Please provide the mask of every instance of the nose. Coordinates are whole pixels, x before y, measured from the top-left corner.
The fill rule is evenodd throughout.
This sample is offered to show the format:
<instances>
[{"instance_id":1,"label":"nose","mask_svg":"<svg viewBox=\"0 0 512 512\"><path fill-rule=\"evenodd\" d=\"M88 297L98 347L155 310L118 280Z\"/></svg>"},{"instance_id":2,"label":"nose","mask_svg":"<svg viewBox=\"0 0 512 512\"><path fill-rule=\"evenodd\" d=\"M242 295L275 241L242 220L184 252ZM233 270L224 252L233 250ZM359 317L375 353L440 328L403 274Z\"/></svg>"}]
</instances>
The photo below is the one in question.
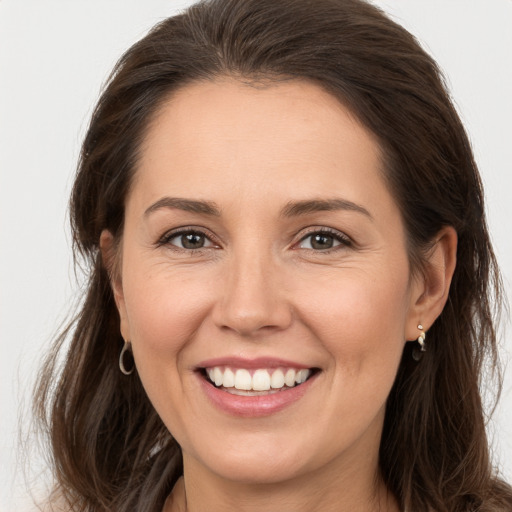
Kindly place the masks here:
<instances>
[{"instance_id":1,"label":"nose","mask_svg":"<svg viewBox=\"0 0 512 512\"><path fill-rule=\"evenodd\" d=\"M286 329L292 322L292 309L285 292L283 274L279 267L269 254L256 254L248 250L244 256L238 255L231 258L227 268L222 289L222 295L217 302L213 312L213 318L216 325L223 330L229 330L245 337L257 337L265 333L276 332Z\"/></svg>"}]
</instances>

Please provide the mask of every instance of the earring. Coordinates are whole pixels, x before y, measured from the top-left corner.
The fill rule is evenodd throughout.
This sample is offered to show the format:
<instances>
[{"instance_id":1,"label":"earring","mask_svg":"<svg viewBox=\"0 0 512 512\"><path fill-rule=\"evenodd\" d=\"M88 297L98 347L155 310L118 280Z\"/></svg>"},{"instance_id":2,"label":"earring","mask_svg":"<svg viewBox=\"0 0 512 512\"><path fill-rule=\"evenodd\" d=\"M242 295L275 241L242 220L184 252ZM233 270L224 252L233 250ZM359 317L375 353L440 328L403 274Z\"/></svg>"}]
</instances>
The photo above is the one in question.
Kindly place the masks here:
<instances>
[{"instance_id":1,"label":"earring","mask_svg":"<svg viewBox=\"0 0 512 512\"><path fill-rule=\"evenodd\" d=\"M135 364L133 359L133 355L131 346L131 342L125 341L124 345L121 351L119 359L119 367L121 371L124 375L131 375L135 368ZM131 369L126 369L124 362L126 355L131 361Z\"/></svg>"},{"instance_id":2,"label":"earring","mask_svg":"<svg viewBox=\"0 0 512 512\"><path fill-rule=\"evenodd\" d=\"M417 342L419 346L415 346L412 352L413 359L418 362L422 357L423 353L426 352L426 346L425 344L426 334L423 330L423 328L422 324L418 324L417 328L420 330L420 334L417 339Z\"/></svg>"}]
</instances>

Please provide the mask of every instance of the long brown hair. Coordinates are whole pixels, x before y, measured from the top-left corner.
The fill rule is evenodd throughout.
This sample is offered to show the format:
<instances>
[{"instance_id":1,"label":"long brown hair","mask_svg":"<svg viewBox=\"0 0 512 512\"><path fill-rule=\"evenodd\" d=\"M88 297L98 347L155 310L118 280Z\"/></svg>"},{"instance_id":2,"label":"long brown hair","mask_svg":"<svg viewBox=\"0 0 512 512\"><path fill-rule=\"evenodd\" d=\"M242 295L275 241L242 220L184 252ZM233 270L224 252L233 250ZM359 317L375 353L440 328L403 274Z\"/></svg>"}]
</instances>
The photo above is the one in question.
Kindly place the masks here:
<instances>
[{"instance_id":1,"label":"long brown hair","mask_svg":"<svg viewBox=\"0 0 512 512\"><path fill-rule=\"evenodd\" d=\"M90 275L85 299L76 320L59 338L43 369L36 398L36 410L49 437L59 490L75 511L157 512L182 471L181 451L151 405L136 373L128 378L119 371L118 360L123 341L119 331L119 319L107 273L99 249L100 232L108 228L119 241L123 231L124 202L136 169L140 142L153 115L174 90L194 81L230 75L250 83L300 78L316 83L340 99L377 138L385 158L385 172L391 192L400 208L406 226L412 269L421 272L426 248L443 226L454 226L458 235L457 265L446 307L428 333L429 349L419 363L413 361L408 343L388 402L380 452L380 466L383 477L401 505L412 511L503 511L512 509L512 490L495 476L490 459L479 387L484 365L497 369L496 337L492 304L500 305L500 280L485 221L481 182L466 134L452 104L436 64L405 29L388 19L380 10L362 0L212 0L199 3L157 25L119 60L94 112L83 146L71 200L71 218L76 254L84 260ZM71 338L62 369L58 363L65 339Z\"/></svg>"}]
</instances>

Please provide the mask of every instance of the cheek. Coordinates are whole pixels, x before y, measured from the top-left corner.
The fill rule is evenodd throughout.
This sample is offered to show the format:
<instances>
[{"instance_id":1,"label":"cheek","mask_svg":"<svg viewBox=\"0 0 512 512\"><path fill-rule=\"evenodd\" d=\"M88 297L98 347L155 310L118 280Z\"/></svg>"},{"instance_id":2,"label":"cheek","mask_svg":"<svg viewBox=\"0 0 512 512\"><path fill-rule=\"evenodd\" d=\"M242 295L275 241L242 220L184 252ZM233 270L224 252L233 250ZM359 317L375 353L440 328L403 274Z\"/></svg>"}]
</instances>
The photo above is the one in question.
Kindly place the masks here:
<instances>
[{"instance_id":1,"label":"cheek","mask_svg":"<svg viewBox=\"0 0 512 512\"><path fill-rule=\"evenodd\" d=\"M310 304L316 304L315 308L310 308L307 320L309 328L331 357L327 373L331 393L325 397L324 409L330 413L324 427L342 444L349 438L353 441L370 424L381 425L386 401L396 376L405 342L405 324L408 308L408 276L401 274L390 275L387 279L373 278L371 274L358 275L351 279L345 274L342 280L331 280L330 286L325 288L329 293L322 293L317 287L315 293L310 294ZM341 418L347 438L335 434L339 428Z\"/></svg>"},{"instance_id":2,"label":"cheek","mask_svg":"<svg viewBox=\"0 0 512 512\"><path fill-rule=\"evenodd\" d=\"M132 341L132 346L138 374L151 402L170 430L182 440L186 430L179 416L171 413L187 407L187 393L196 382L195 379L183 379L188 370L182 359L188 345L194 342L197 333L209 309L210 298L200 276L187 276L187 272L177 272L164 264L144 268L142 261L139 266L130 267L139 269L126 278L124 285L127 314Z\"/></svg>"},{"instance_id":3,"label":"cheek","mask_svg":"<svg viewBox=\"0 0 512 512\"><path fill-rule=\"evenodd\" d=\"M351 271L342 269L338 272L329 274L323 279L316 278L310 287L306 282L303 289L296 292L297 296L307 300L308 307L304 301L304 310L309 310L313 318L317 318L325 331L331 335L347 333L353 338L358 338L357 333L375 333L372 338L376 341L391 329L403 335L403 328L409 305L408 275L404 272L393 272L387 269L388 277L378 276L378 270ZM344 340L349 343L350 339Z\"/></svg>"},{"instance_id":4,"label":"cheek","mask_svg":"<svg viewBox=\"0 0 512 512\"><path fill-rule=\"evenodd\" d=\"M132 337L132 343L141 340L151 349L157 350L169 348L196 328L197 318L203 315L208 299L206 295L207 291L202 284L201 276L194 275L171 268L164 263L146 264L142 261L134 266L138 271L131 273L125 278L123 288L125 295L126 310Z\"/></svg>"},{"instance_id":5,"label":"cheek","mask_svg":"<svg viewBox=\"0 0 512 512\"><path fill-rule=\"evenodd\" d=\"M392 380L401 356L405 340L405 329L409 304L408 274L403 271L390 271L388 266L388 274L385 278L376 270L367 269L363 272L345 269L323 280L316 280L315 286L310 286L308 295L304 291L297 291L297 296L307 297L308 304L300 308L304 312L302 320L331 355L333 363L344 377L350 376L376 382L380 379Z\"/></svg>"},{"instance_id":6,"label":"cheek","mask_svg":"<svg viewBox=\"0 0 512 512\"><path fill-rule=\"evenodd\" d=\"M126 309L133 350L138 372L145 388L158 410L158 399L173 400L173 397L161 397L165 389L181 390L182 354L188 344L193 342L195 336L208 312L211 299L200 275L193 275L189 272L171 268L164 262L149 263L142 261L126 263L133 265L129 268L138 269L125 277L124 286Z\"/></svg>"}]
</instances>

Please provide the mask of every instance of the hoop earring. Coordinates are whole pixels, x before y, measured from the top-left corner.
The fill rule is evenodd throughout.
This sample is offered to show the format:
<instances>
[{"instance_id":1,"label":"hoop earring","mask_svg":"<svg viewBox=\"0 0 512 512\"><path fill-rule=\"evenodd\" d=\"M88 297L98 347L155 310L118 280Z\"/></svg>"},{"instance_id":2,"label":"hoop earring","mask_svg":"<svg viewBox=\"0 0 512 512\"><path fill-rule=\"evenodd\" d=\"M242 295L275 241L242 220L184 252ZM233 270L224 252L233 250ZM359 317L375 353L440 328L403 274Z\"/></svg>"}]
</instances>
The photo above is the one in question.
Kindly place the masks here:
<instances>
[{"instance_id":1,"label":"hoop earring","mask_svg":"<svg viewBox=\"0 0 512 512\"><path fill-rule=\"evenodd\" d=\"M412 356L415 361L419 361L422 357L424 352L426 352L426 343L425 345L426 334L423 330L423 328L422 324L418 324L417 328L421 331L420 334L417 339L418 346L413 347Z\"/></svg>"},{"instance_id":2,"label":"hoop earring","mask_svg":"<svg viewBox=\"0 0 512 512\"><path fill-rule=\"evenodd\" d=\"M132 374L135 368L135 364L133 359L133 355L131 346L131 342L125 341L124 345L121 351L119 359L119 366L120 370L123 374L128 376ZM128 354L131 361L131 369L126 369L124 362L125 356Z\"/></svg>"}]
</instances>

